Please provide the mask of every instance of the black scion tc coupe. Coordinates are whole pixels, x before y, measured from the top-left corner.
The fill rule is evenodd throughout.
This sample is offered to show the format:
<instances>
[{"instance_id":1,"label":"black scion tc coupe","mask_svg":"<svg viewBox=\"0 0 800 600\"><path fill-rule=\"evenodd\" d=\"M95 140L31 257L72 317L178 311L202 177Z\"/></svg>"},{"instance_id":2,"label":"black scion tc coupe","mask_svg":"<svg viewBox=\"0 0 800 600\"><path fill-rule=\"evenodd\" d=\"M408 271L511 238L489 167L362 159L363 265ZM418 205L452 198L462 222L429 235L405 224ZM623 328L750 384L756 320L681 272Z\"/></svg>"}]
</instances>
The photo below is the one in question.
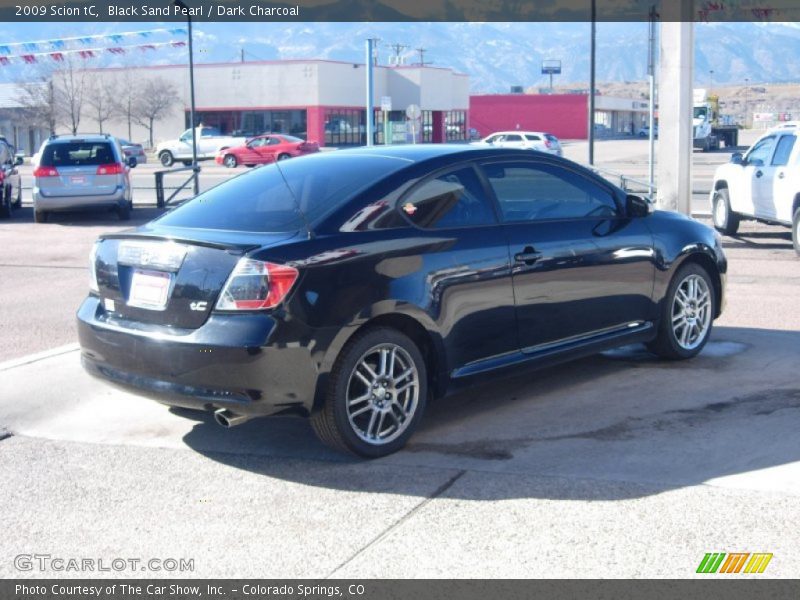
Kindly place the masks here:
<instances>
[{"instance_id":1,"label":"black scion tc coupe","mask_svg":"<svg viewBox=\"0 0 800 600\"><path fill-rule=\"evenodd\" d=\"M214 411L217 422L230 427L254 417L279 414L307 415L320 438L333 447L367 457L383 456L402 448L418 425L427 401L488 375L548 365L635 342L646 342L651 351L667 359L688 359L700 353L722 308L727 260L712 229L676 213L654 211L645 199L627 194L587 169L558 157L529 151L442 145L365 148L317 154L260 168L223 183L138 229L101 236L91 252L91 292L77 312L83 364L91 373L172 405Z\"/></svg>"}]
</instances>

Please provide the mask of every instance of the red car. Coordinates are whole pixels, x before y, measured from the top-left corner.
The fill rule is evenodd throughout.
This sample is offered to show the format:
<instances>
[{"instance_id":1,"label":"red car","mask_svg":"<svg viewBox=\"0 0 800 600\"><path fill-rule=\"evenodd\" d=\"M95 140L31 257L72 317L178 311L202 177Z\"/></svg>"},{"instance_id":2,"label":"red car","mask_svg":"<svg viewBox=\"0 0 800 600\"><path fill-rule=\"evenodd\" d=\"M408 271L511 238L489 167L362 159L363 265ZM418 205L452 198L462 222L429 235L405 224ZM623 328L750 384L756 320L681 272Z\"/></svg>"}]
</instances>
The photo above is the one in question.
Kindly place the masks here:
<instances>
[{"instance_id":1,"label":"red car","mask_svg":"<svg viewBox=\"0 0 800 600\"><path fill-rule=\"evenodd\" d=\"M317 142L308 142L296 137L285 135L270 134L255 137L247 141L245 145L220 150L215 159L216 163L232 168L242 164L249 167L259 164L266 164L319 151L319 146Z\"/></svg>"}]
</instances>

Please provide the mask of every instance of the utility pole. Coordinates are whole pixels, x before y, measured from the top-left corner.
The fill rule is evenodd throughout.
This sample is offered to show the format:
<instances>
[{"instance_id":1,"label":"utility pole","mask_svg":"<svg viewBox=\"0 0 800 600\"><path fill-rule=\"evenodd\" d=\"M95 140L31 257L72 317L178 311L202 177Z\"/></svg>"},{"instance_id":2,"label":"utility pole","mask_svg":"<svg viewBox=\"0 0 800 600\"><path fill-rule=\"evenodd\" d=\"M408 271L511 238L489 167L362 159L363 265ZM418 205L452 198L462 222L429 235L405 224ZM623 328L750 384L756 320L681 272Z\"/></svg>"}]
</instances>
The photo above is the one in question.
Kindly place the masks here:
<instances>
[{"instance_id":1,"label":"utility pole","mask_svg":"<svg viewBox=\"0 0 800 600\"><path fill-rule=\"evenodd\" d=\"M241 48L240 62L243 63L245 62L245 52L244 48Z\"/></svg>"},{"instance_id":2,"label":"utility pole","mask_svg":"<svg viewBox=\"0 0 800 600\"><path fill-rule=\"evenodd\" d=\"M424 48L419 47L421 48L416 48L417 53L418 51L419 57L419 66L423 68L426 64L430 64L431 63L426 63L424 59L424 55L427 50Z\"/></svg>"},{"instance_id":3,"label":"utility pole","mask_svg":"<svg viewBox=\"0 0 800 600\"><path fill-rule=\"evenodd\" d=\"M400 43L395 43L390 46L393 52L394 60L394 65L401 65L401 56L403 51L409 47Z\"/></svg>"}]
</instances>

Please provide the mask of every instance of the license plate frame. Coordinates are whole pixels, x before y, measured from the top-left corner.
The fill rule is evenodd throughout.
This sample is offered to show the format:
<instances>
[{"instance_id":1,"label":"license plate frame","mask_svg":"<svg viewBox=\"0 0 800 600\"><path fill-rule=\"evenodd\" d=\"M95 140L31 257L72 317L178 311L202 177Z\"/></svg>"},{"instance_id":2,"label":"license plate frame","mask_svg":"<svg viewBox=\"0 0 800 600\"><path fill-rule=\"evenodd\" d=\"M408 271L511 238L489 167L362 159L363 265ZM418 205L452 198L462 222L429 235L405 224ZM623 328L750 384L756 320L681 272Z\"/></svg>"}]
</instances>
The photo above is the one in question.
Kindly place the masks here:
<instances>
[{"instance_id":1,"label":"license plate frame","mask_svg":"<svg viewBox=\"0 0 800 600\"><path fill-rule=\"evenodd\" d=\"M141 269L133 269L129 297L127 304L130 306L149 310L160 311L166 310L172 282L172 275L166 272Z\"/></svg>"},{"instance_id":2,"label":"license plate frame","mask_svg":"<svg viewBox=\"0 0 800 600\"><path fill-rule=\"evenodd\" d=\"M84 185L88 182L86 177L81 175L82 176L70 176L70 183L73 184L80 185Z\"/></svg>"}]
</instances>

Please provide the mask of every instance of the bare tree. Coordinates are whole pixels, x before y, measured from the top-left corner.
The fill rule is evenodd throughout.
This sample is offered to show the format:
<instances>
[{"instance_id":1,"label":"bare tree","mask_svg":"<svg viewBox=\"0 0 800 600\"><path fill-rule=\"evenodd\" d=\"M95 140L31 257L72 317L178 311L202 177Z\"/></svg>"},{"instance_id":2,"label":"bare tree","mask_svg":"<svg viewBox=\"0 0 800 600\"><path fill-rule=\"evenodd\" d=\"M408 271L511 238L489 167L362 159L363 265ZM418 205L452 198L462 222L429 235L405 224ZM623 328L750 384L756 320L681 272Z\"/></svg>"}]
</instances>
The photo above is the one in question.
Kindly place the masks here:
<instances>
[{"instance_id":1,"label":"bare tree","mask_svg":"<svg viewBox=\"0 0 800 600\"><path fill-rule=\"evenodd\" d=\"M99 133L104 133L103 124L114 117L117 111L116 100L116 86L114 81L106 77L97 77L92 80L87 87L85 102L87 106L87 113L97 122L99 129Z\"/></svg>"},{"instance_id":2,"label":"bare tree","mask_svg":"<svg viewBox=\"0 0 800 600\"><path fill-rule=\"evenodd\" d=\"M41 76L38 80L18 83L18 94L17 99L23 109L24 119L31 125L46 128L52 136L55 132L57 125L57 104L55 92L52 80Z\"/></svg>"},{"instance_id":3,"label":"bare tree","mask_svg":"<svg viewBox=\"0 0 800 600\"><path fill-rule=\"evenodd\" d=\"M131 117L134 121L148 130L150 147L154 146L153 133L154 123L162 119L172 113L180 99L177 88L168 80L159 77L148 79L144 81L134 99Z\"/></svg>"},{"instance_id":4,"label":"bare tree","mask_svg":"<svg viewBox=\"0 0 800 600\"><path fill-rule=\"evenodd\" d=\"M56 103L57 116L60 122L68 128L74 136L78 133L86 90L87 73L84 69L79 69L72 55L70 55L53 71L52 78Z\"/></svg>"},{"instance_id":5,"label":"bare tree","mask_svg":"<svg viewBox=\"0 0 800 600\"><path fill-rule=\"evenodd\" d=\"M55 133L56 127L61 124L75 134L79 128L86 88L87 73L78 68L73 58L69 57L56 65L39 65L33 77L29 77L28 81L17 84L19 89L18 99L23 106L30 121L49 129L51 134Z\"/></svg>"},{"instance_id":6,"label":"bare tree","mask_svg":"<svg viewBox=\"0 0 800 600\"><path fill-rule=\"evenodd\" d=\"M132 140L132 128L134 109L136 104L136 100L139 92L138 81L136 81L132 67L129 65L119 72L113 84L115 91L114 96L110 99L114 112L119 119L127 123L127 139Z\"/></svg>"}]
</instances>

